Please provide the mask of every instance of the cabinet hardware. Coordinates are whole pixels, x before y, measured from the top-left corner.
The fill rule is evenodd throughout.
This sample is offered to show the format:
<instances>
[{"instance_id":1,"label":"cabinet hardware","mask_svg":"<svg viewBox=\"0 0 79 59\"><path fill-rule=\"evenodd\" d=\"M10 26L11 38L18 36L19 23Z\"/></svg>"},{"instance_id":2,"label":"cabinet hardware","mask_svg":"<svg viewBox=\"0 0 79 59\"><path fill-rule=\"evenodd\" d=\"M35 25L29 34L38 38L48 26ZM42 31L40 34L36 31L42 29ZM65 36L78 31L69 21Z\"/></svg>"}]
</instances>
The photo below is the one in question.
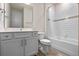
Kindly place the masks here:
<instances>
[{"instance_id":1,"label":"cabinet hardware","mask_svg":"<svg viewBox=\"0 0 79 59\"><path fill-rule=\"evenodd\" d=\"M4 36L7 37L8 37L8 35Z\"/></svg>"},{"instance_id":2,"label":"cabinet hardware","mask_svg":"<svg viewBox=\"0 0 79 59\"><path fill-rule=\"evenodd\" d=\"M27 40L25 38L25 45L27 45Z\"/></svg>"},{"instance_id":3,"label":"cabinet hardware","mask_svg":"<svg viewBox=\"0 0 79 59\"><path fill-rule=\"evenodd\" d=\"M21 40L21 45L23 48L23 40Z\"/></svg>"}]
</instances>

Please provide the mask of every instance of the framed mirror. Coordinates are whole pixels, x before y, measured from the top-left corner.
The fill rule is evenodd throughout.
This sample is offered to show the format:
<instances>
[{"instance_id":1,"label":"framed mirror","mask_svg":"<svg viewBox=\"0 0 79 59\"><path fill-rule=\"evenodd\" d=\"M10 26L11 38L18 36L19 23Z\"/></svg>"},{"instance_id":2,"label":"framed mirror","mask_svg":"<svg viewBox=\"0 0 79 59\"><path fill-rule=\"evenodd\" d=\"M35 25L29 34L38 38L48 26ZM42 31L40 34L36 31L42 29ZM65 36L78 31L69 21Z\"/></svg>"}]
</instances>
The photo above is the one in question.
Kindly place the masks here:
<instances>
[{"instance_id":1,"label":"framed mirror","mask_svg":"<svg viewBox=\"0 0 79 59\"><path fill-rule=\"evenodd\" d=\"M33 10L32 6L24 4L25 3L5 3L5 28L32 28L33 22Z\"/></svg>"}]
</instances>

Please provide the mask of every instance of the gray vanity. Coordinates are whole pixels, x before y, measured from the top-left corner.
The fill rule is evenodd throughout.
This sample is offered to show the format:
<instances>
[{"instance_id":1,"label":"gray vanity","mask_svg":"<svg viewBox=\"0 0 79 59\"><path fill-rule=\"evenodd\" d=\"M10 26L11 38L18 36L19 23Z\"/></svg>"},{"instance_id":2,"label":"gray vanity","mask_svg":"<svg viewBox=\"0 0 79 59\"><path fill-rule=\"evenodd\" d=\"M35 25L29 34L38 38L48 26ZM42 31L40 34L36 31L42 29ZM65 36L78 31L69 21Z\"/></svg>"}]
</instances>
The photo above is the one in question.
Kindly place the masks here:
<instances>
[{"instance_id":1,"label":"gray vanity","mask_svg":"<svg viewBox=\"0 0 79 59\"><path fill-rule=\"evenodd\" d=\"M20 31L22 32L18 31L14 31L16 32L0 32L0 55L3 56L29 56L37 53L38 51L38 36L37 31Z\"/></svg>"}]
</instances>

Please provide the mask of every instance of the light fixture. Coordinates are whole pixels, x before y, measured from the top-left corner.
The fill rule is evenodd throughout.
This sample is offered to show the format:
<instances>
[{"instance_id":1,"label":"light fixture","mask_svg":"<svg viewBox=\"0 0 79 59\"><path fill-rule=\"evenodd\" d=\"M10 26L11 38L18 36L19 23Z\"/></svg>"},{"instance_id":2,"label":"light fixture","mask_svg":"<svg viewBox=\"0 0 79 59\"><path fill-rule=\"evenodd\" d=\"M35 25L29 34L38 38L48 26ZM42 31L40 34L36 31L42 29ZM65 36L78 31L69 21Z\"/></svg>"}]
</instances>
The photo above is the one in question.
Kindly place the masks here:
<instances>
[{"instance_id":1,"label":"light fixture","mask_svg":"<svg viewBox=\"0 0 79 59\"><path fill-rule=\"evenodd\" d=\"M32 3L26 3L24 4L30 5Z\"/></svg>"},{"instance_id":2,"label":"light fixture","mask_svg":"<svg viewBox=\"0 0 79 59\"><path fill-rule=\"evenodd\" d=\"M64 7L69 7L70 4L68 3L62 3L61 5Z\"/></svg>"}]
</instances>

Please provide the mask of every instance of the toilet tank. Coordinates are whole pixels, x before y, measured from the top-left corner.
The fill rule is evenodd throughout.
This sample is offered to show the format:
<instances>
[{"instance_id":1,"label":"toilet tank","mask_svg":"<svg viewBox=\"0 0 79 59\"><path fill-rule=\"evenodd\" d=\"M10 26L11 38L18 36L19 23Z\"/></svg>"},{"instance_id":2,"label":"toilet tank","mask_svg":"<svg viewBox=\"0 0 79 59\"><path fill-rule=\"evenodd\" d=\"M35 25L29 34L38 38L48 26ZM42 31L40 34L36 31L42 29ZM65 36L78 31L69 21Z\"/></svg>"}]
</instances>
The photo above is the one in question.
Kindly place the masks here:
<instances>
[{"instance_id":1,"label":"toilet tank","mask_svg":"<svg viewBox=\"0 0 79 59\"><path fill-rule=\"evenodd\" d=\"M38 32L39 38L39 40L43 39L45 34L44 32Z\"/></svg>"}]
</instances>

